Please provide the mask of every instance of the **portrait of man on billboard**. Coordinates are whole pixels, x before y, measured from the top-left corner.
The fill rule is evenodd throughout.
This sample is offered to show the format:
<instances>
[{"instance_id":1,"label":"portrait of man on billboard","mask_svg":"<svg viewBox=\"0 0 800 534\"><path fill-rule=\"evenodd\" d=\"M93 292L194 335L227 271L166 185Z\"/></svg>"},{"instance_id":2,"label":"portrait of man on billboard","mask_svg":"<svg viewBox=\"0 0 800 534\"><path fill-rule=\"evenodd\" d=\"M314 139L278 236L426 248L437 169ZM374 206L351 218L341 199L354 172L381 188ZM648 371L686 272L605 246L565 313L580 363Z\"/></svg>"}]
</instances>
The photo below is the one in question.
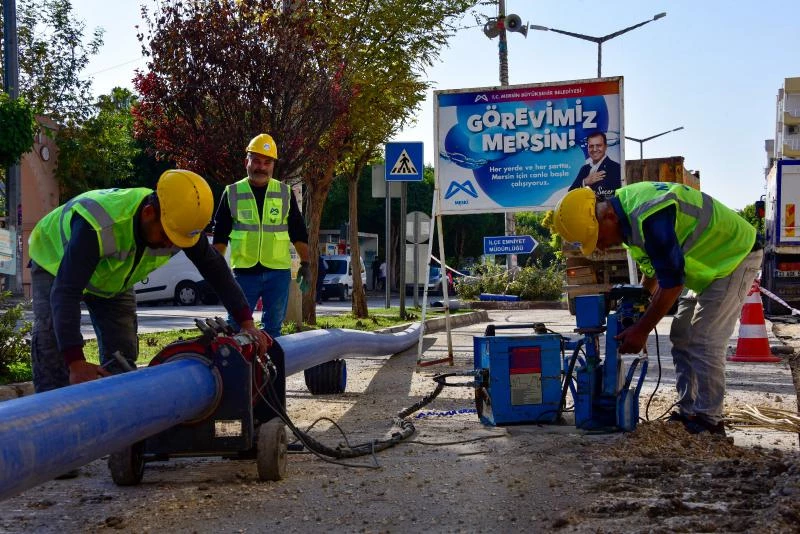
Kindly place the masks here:
<instances>
[{"instance_id":1,"label":"portrait of man on billboard","mask_svg":"<svg viewBox=\"0 0 800 534\"><path fill-rule=\"evenodd\" d=\"M587 144L588 154L587 163L582 166L569 189L574 189L586 186L590 187L600 196L607 198L613 195L615 190L621 187L621 171L620 164L611 159L607 154L608 144L606 134L600 130L587 135Z\"/></svg>"}]
</instances>

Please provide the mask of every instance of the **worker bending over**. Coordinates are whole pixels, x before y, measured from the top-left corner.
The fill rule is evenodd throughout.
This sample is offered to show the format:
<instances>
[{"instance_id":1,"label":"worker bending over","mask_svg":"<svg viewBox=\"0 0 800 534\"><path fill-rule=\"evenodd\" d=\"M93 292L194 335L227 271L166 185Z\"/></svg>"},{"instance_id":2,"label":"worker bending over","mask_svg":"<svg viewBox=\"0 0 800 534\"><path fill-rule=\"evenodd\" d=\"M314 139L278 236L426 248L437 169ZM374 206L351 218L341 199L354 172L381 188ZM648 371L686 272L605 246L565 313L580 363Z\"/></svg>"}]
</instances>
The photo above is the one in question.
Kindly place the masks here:
<instances>
[{"instance_id":1,"label":"worker bending over","mask_svg":"<svg viewBox=\"0 0 800 534\"><path fill-rule=\"evenodd\" d=\"M133 367L138 356L136 303L133 287L182 249L219 296L227 309L256 341L259 353L263 355L270 344L269 338L255 327L250 309L241 290L234 280L224 258L209 244L203 232L210 221L213 208L212 192L204 179L195 173L184 170L168 170L160 177L155 191L148 188L110 189L90 191L79 195L51 212L36 224L29 239L31 264L33 307L32 362L35 392L42 392L108 375L107 368L87 362L83 352L84 341L80 330L81 316L80 301L84 300L96 333L101 362L106 364L118 350Z\"/></svg>"},{"instance_id":2,"label":"worker bending over","mask_svg":"<svg viewBox=\"0 0 800 534\"><path fill-rule=\"evenodd\" d=\"M715 199L685 185L659 182L644 182L623 187L607 200L598 200L590 188L570 190L557 204L554 215L554 226L564 241L580 243L582 254L589 256L595 249L604 250L621 244L626 247L644 274L643 284L652 294L651 302L641 320L619 333L620 353L639 353L645 346L649 333L666 314L676 300L680 299L670 332L678 395L677 412L671 413L670 420L680 422L692 433L707 432L724 435L725 431L722 423L725 386L724 370L728 340L732 334L744 300L760 268L763 253L754 228L738 214ZM684 287L690 290L681 297Z\"/></svg>"}]
</instances>

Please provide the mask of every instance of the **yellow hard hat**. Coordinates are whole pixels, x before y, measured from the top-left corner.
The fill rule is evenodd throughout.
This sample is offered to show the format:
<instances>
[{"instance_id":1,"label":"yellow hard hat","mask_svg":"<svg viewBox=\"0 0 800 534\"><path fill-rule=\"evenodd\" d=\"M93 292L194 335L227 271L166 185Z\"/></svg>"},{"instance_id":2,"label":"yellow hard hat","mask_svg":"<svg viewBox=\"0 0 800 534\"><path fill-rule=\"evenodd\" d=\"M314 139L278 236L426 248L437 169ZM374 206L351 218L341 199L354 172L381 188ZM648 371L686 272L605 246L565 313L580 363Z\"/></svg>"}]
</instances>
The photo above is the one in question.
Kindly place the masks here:
<instances>
[{"instance_id":1,"label":"yellow hard hat","mask_svg":"<svg viewBox=\"0 0 800 534\"><path fill-rule=\"evenodd\" d=\"M278 159L277 147L273 138L268 134L262 133L253 138L249 143L246 149L247 152L253 152L270 157L276 160Z\"/></svg>"},{"instance_id":2,"label":"yellow hard hat","mask_svg":"<svg viewBox=\"0 0 800 534\"><path fill-rule=\"evenodd\" d=\"M160 206L160 221L167 236L173 244L181 248L188 248L197 243L211 219L213 208L213 196L209 185L200 175L187 170L174 169L166 171L160 176L156 190Z\"/></svg>"},{"instance_id":3,"label":"yellow hard hat","mask_svg":"<svg viewBox=\"0 0 800 534\"><path fill-rule=\"evenodd\" d=\"M595 210L597 199L594 191L586 186L568 192L558 203L554 212L554 224L557 232L565 242L580 243L581 252L588 257L595 250L598 238L599 226Z\"/></svg>"}]
</instances>

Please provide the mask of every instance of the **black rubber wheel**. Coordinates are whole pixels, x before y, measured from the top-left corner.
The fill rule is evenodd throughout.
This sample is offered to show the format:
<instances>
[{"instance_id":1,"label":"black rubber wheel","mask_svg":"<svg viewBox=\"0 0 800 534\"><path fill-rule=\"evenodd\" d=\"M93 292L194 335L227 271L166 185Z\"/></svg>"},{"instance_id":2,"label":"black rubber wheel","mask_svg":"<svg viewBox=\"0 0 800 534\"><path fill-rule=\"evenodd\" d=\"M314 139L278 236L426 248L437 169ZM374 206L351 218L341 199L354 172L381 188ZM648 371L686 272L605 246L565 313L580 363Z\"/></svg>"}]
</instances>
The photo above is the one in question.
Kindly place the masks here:
<instances>
[{"instance_id":1,"label":"black rubber wheel","mask_svg":"<svg viewBox=\"0 0 800 534\"><path fill-rule=\"evenodd\" d=\"M257 438L257 468L259 479L263 481L275 481L282 480L286 475L288 459L287 451L288 441L284 422L277 417L259 426Z\"/></svg>"},{"instance_id":2,"label":"black rubber wheel","mask_svg":"<svg viewBox=\"0 0 800 534\"><path fill-rule=\"evenodd\" d=\"M340 297L340 301L345 301L350 298L349 297L349 289L347 285L342 285L341 288Z\"/></svg>"},{"instance_id":3,"label":"black rubber wheel","mask_svg":"<svg viewBox=\"0 0 800 534\"><path fill-rule=\"evenodd\" d=\"M306 369L304 373L306 386L313 395L328 394L341 394L346 390L347 376L346 360L341 359L337 359Z\"/></svg>"},{"instance_id":4,"label":"black rubber wheel","mask_svg":"<svg viewBox=\"0 0 800 534\"><path fill-rule=\"evenodd\" d=\"M184 306L192 306L196 305L199 299L199 291L197 285L191 281L184 280L177 285L175 291L175 303Z\"/></svg>"},{"instance_id":5,"label":"black rubber wheel","mask_svg":"<svg viewBox=\"0 0 800 534\"><path fill-rule=\"evenodd\" d=\"M141 481L143 477L144 467L144 441L140 441L129 447L109 455L108 466L113 482L119 486L129 486L138 485Z\"/></svg>"}]
</instances>

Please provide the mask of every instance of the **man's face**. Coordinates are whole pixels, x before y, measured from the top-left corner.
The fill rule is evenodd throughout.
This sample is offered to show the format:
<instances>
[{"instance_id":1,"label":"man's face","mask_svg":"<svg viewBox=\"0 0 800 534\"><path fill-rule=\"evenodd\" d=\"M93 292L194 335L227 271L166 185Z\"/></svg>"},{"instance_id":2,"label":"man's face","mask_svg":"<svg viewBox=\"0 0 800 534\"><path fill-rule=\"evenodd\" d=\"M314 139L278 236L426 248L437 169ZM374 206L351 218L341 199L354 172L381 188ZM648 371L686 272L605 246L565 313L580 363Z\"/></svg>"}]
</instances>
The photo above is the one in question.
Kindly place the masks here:
<instances>
[{"instance_id":1,"label":"man's face","mask_svg":"<svg viewBox=\"0 0 800 534\"><path fill-rule=\"evenodd\" d=\"M597 163L602 160L606 153L607 146L602 136L593 136L588 139L588 149L589 155L593 163Z\"/></svg>"},{"instance_id":2,"label":"man's face","mask_svg":"<svg viewBox=\"0 0 800 534\"><path fill-rule=\"evenodd\" d=\"M269 181L273 174L275 162L273 158L252 152L248 152L246 159L246 166L248 177L251 181L261 184L264 184Z\"/></svg>"},{"instance_id":3,"label":"man's face","mask_svg":"<svg viewBox=\"0 0 800 534\"><path fill-rule=\"evenodd\" d=\"M153 249L164 248L171 248L174 246L165 232L162 224L160 220L160 215L152 204L147 204L142 211L142 233L146 246Z\"/></svg>"},{"instance_id":4,"label":"man's face","mask_svg":"<svg viewBox=\"0 0 800 534\"><path fill-rule=\"evenodd\" d=\"M622 233L619 221L614 211L607 202L602 203L598 203L597 215L598 219L598 236L596 248L602 251L612 247L620 246L623 241Z\"/></svg>"}]
</instances>

